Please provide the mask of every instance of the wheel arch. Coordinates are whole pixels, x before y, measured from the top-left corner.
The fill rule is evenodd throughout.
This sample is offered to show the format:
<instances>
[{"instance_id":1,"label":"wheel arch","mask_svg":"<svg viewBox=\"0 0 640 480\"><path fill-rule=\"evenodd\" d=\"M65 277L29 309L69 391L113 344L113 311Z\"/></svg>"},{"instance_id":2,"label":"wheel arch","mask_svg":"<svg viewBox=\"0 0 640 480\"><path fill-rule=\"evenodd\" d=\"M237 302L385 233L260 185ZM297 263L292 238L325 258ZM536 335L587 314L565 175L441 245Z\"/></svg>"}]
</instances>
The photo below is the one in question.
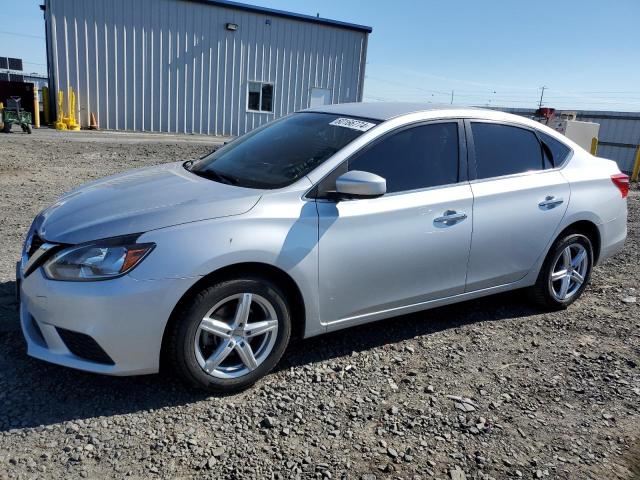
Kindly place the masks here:
<instances>
[{"instance_id":1,"label":"wheel arch","mask_svg":"<svg viewBox=\"0 0 640 480\"><path fill-rule=\"evenodd\" d=\"M291 309L292 325L292 339L301 339L304 335L306 324L306 313L304 301L300 288L291 276L281 269L269 264L257 262L244 262L229 265L220 268L202 277L185 292L174 307L164 328L160 357L161 366L165 365L169 338L168 332L172 331L172 326L178 319L177 313L185 303L189 302L198 292L207 286L229 279L251 276L264 278L274 282L283 290Z\"/></svg>"},{"instance_id":2,"label":"wheel arch","mask_svg":"<svg viewBox=\"0 0 640 480\"><path fill-rule=\"evenodd\" d=\"M557 235L552 244L568 232L575 232L583 234L591 241L593 247L594 261L594 265L598 263L601 251L601 235L598 226L593 222L589 220L579 220L573 222L567 226Z\"/></svg>"}]
</instances>

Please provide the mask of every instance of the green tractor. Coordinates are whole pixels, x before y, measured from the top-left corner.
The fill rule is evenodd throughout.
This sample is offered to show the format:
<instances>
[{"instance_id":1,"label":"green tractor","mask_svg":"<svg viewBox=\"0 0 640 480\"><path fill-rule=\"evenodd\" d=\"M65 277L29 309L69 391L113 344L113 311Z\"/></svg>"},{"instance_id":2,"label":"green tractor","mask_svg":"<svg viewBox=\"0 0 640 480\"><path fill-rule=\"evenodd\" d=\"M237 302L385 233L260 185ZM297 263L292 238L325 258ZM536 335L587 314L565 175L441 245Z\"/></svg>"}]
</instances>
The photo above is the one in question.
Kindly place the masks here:
<instances>
[{"instance_id":1,"label":"green tractor","mask_svg":"<svg viewBox=\"0 0 640 480\"><path fill-rule=\"evenodd\" d=\"M19 97L10 97L7 101L7 105L2 112L2 119L4 123L4 127L3 131L6 133L10 133L13 124L19 124L23 131L31 135L32 132L31 124L32 122L32 118L31 113L22 109L20 104L21 98Z\"/></svg>"}]
</instances>

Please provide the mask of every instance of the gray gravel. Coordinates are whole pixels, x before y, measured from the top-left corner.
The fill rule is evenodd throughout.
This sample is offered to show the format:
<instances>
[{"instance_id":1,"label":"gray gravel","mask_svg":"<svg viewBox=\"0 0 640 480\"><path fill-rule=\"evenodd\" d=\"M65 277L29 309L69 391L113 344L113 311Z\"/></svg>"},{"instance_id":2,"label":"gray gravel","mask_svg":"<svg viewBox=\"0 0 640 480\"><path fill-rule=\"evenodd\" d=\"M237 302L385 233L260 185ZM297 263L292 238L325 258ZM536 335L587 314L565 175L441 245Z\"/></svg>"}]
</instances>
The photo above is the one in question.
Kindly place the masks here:
<instances>
[{"instance_id":1,"label":"gray gravel","mask_svg":"<svg viewBox=\"0 0 640 480\"><path fill-rule=\"evenodd\" d=\"M90 179L137 166L197 157L214 147L208 140L157 136L122 137L94 134L54 134L40 131L28 136L17 133L0 137L0 365L0 478L312 478L439 478L443 479L534 478L640 478L640 466L632 464L640 458L640 311L637 299L640 276L640 196L635 190L630 197L629 240L623 254L596 269L588 292L567 311L546 314L529 306L518 291L394 319L301 342L291 347L276 371L247 391L233 396L209 397L188 389L170 375L123 378L102 377L53 366L26 357L13 302L13 273L23 236L34 214L64 191Z\"/></svg>"}]
</instances>

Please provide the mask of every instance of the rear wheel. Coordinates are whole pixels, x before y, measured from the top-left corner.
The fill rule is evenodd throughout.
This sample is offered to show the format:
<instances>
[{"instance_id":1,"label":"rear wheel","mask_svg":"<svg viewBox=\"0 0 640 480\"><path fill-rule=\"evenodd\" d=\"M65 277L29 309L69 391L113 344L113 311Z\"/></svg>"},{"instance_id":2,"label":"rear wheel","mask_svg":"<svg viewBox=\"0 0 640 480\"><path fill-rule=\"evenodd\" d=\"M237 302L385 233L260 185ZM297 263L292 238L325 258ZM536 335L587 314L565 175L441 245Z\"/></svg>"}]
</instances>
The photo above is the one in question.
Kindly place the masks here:
<instances>
[{"instance_id":1,"label":"rear wheel","mask_svg":"<svg viewBox=\"0 0 640 480\"><path fill-rule=\"evenodd\" d=\"M25 127L25 132L28 134L32 134L32 129L31 125L27 124Z\"/></svg>"},{"instance_id":2,"label":"rear wheel","mask_svg":"<svg viewBox=\"0 0 640 480\"><path fill-rule=\"evenodd\" d=\"M266 374L276 365L287 347L291 330L290 312L285 297L276 285L266 279L248 278L227 281L205 288L179 313L171 333L170 354L172 362L180 376L192 385L209 391L228 392L240 390L249 386Z\"/></svg>"},{"instance_id":3,"label":"rear wheel","mask_svg":"<svg viewBox=\"0 0 640 480\"><path fill-rule=\"evenodd\" d=\"M10 133L11 131L11 123L7 122L4 123L3 132L6 133Z\"/></svg>"},{"instance_id":4,"label":"rear wheel","mask_svg":"<svg viewBox=\"0 0 640 480\"><path fill-rule=\"evenodd\" d=\"M593 250L591 242L584 234L569 232L557 240L551 249L542 267L535 285L530 290L531 296L537 303L547 308L558 309L565 308L579 298L586 287L590 278L593 262Z\"/></svg>"}]
</instances>

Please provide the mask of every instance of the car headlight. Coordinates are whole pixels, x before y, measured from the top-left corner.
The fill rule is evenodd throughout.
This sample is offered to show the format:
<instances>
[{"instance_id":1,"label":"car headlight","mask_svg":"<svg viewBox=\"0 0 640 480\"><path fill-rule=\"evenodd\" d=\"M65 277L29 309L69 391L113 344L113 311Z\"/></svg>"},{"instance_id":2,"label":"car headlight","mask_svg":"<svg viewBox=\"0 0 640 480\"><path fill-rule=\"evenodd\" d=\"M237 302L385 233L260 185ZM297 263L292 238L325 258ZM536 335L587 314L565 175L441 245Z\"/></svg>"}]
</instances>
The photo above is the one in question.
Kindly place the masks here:
<instances>
[{"instance_id":1,"label":"car headlight","mask_svg":"<svg viewBox=\"0 0 640 480\"><path fill-rule=\"evenodd\" d=\"M130 271L142 261L156 245L152 243L138 244L113 244L109 242L102 243L97 242L67 248L58 252L43 265L43 269L47 277L53 280L76 281L89 281L104 280L120 276Z\"/></svg>"}]
</instances>

